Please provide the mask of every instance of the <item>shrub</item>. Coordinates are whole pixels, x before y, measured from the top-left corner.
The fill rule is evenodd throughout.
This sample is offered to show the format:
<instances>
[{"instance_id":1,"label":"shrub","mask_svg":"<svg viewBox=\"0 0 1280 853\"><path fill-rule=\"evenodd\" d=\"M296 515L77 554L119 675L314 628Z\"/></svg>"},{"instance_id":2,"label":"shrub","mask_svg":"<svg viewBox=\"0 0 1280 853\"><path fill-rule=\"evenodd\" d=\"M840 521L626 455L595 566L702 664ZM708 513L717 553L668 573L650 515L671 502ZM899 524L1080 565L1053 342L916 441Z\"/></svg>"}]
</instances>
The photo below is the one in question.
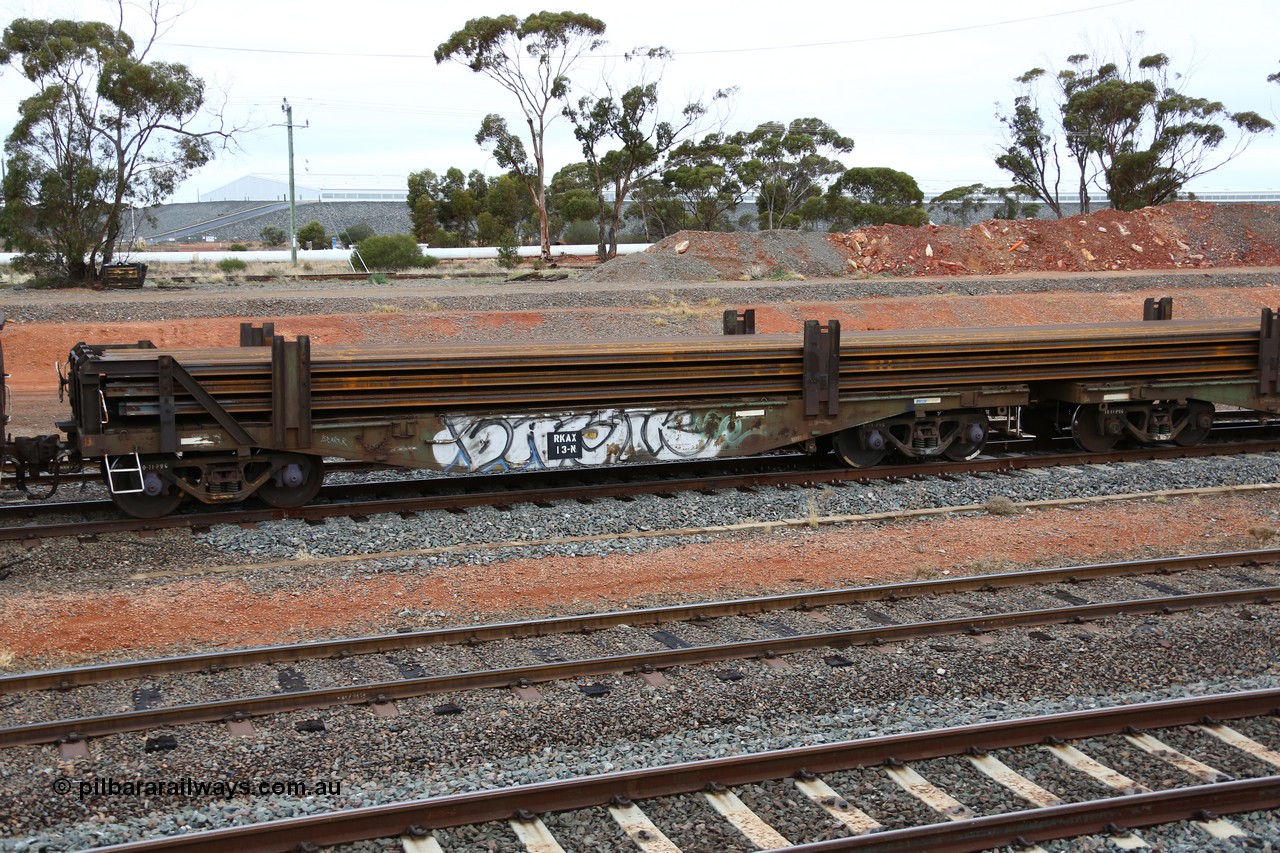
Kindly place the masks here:
<instances>
[{"instance_id":1,"label":"shrub","mask_svg":"<svg viewBox=\"0 0 1280 853\"><path fill-rule=\"evenodd\" d=\"M376 233L372 227L364 223L360 223L349 227L338 234L338 239L343 245L350 246L355 245L372 236Z\"/></svg>"},{"instance_id":2,"label":"shrub","mask_svg":"<svg viewBox=\"0 0 1280 853\"><path fill-rule=\"evenodd\" d=\"M288 234L281 228L274 226L268 226L261 229L260 236L262 242L268 246L277 246L285 244L288 238Z\"/></svg>"},{"instance_id":3,"label":"shrub","mask_svg":"<svg viewBox=\"0 0 1280 853\"><path fill-rule=\"evenodd\" d=\"M393 235L375 235L360 241L357 245L358 257L353 252L352 261L353 265L363 259L363 263L370 269L396 270L431 265L425 259L415 238L409 234L397 234Z\"/></svg>"},{"instance_id":4,"label":"shrub","mask_svg":"<svg viewBox=\"0 0 1280 853\"><path fill-rule=\"evenodd\" d=\"M300 247L319 249L327 248L329 243L324 226L314 220L296 230L296 238Z\"/></svg>"},{"instance_id":5,"label":"shrub","mask_svg":"<svg viewBox=\"0 0 1280 853\"><path fill-rule=\"evenodd\" d=\"M588 220L576 220L568 225L562 233L561 238L564 243L572 245L593 245L598 243L599 237L599 228L596 222Z\"/></svg>"},{"instance_id":6,"label":"shrub","mask_svg":"<svg viewBox=\"0 0 1280 853\"><path fill-rule=\"evenodd\" d=\"M233 243L228 247L228 251L239 251L241 252L249 250L246 245L239 243Z\"/></svg>"},{"instance_id":7,"label":"shrub","mask_svg":"<svg viewBox=\"0 0 1280 853\"><path fill-rule=\"evenodd\" d=\"M385 274L378 272L370 275L368 281L372 284L377 284L379 285L388 283L389 279Z\"/></svg>"},{"instance_id":8,"label":"shrub","mask_svg":"<svg viewBox=\"0 0 1280 853\"><path fill-rule=\"evenodd\" d=\"M242 271L246 269L248 265L244 260L237 258L225 258L217 262L216 265L223 273L232 273Z\"/></svg>"},{"instance_id":9,"label":"shrub","mask_svg":"<svg viewBox=\"0 0 1280 853\"><path fill-rule=\"evenodd\" d=\"M519 265L519 244L513 232L509 229L503 231L496 243L499 265L506 269L512 269Z\"/></svg>"}]
</instances>

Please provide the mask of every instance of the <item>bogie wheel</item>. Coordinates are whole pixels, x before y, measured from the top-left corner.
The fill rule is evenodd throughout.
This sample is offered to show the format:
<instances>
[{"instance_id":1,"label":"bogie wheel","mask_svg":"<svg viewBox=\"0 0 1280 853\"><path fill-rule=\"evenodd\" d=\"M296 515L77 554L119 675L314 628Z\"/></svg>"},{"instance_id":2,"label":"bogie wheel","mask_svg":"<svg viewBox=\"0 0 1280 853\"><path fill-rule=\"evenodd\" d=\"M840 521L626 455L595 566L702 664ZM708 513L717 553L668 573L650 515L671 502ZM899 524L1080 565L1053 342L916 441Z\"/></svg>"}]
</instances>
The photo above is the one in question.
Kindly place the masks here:
<instances>
[{"instance_id":1,"label":"bogie wheel","mask_svg":"<svg viewBox=\"0 0 1280 853\"><path fill-rule=\"evenodd\" d=\"M317 496L323 481L323 462L321 457L304 454L283 453L273 455L273 461L280 462L280 469L260 487L257 493L265 503L273 507L284 509L295 508L305 505Z\"/></svg>"},{"instance_id":2,"label":"bogie wheel","mask_svg":"<svg viewBox=\"0 0 1280 853\"><path fill-rule=\"evenodd\" d=\"M941 452L944 457L953 461L967 461L979 455L985 446L990 428L989 420L984 412L963 415L958 421L956 438Z\"/></svg>"},{"instance_id":3,"label":"bogie wheel","mask_svg":"<svg viewBox=\"0 0 1280 853\"><path fill-rule=\"evenodd\" d=\"M172 475L167 458L142 456L141 460L143 469L141 484L143 490L135 492L111 492L111 499L119 509L131 516L144 519L160 518L173 512L181 504L185 493L169 479Z\"/></svg>"},{"instance_id":4,"label":"bogie wheel","mask_svg":"<svg viewBox=\"0 0 1280 853\"><path fill-rule=\"evenodd\" d=\"M1172 437L1175 444L1186 447L1198 445L1204 441L1211 429L1215 409L1212 403L1199 400L1188 400L1185 412L1185 426Z\"/></svg>"},{"instance_id":5,"label":"bogie wheel","mask_svg":"<svg viewBox=\"0 0 1280 853\"><path fill-rule=\"evenodd\" d=\"M1071 435L1080 448L1089 452L1101 453L1114 448L1121 436L1121 431L1110 432L1105 429L1099 418L1099 407L1095 404L1082 404L1076 408L1071 420Z\"/></svg>"},{"instance_id":6,"label":"bogie wheel","mask_svg":"<svg viewBox=\"0 0 1280 853\"><path fill-rule=\"evenodd\" d=\"M889 454L889 445L883 433L873 428L860 428L856 427L841 431L835 436L834 449L837 457L848 466L854 468L869 468L879 463Z\"/></svg>"}]
</instances>

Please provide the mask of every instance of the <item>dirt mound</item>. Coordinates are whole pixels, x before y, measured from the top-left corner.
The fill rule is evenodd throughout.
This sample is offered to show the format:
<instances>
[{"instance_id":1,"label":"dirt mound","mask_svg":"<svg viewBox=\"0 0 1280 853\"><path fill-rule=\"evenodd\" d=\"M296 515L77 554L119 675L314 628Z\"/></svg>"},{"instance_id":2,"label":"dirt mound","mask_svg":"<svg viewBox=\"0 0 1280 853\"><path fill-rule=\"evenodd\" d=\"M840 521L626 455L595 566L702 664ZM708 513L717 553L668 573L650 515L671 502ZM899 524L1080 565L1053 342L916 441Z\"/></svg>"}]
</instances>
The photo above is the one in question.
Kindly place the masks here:
<instances>
[{"instance_id":1,"label":"dirt mound","mask_svg":"<svg viewBox=\"0 0 1280 853\"><path fill-rule=\"evenodd\" d=\"M879 226L832 234L786 231L724 233L680 232L635 255L618 257L584 277L587 281L661 281L754 280L791 277L863 277L880 273L893 276L982 275L1022 272L1064 272L1280 265L1280 206L1226 205L1185 202L1128 212L1106 210L1061 220L990 220L965 228L950 226Z\"/></svg>"}]
</instances>

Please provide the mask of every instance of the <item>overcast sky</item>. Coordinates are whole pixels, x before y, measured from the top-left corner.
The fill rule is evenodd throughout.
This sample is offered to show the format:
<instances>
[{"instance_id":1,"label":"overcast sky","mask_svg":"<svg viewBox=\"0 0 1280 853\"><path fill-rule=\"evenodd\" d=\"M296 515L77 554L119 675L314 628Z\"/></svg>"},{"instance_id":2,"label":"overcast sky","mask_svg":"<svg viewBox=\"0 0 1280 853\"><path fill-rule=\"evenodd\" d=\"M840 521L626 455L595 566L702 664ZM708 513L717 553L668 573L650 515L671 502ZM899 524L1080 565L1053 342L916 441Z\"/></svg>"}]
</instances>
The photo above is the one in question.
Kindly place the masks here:
<instances>
[{"instance_id":1,"label":"overcast sky","mask_svg":"<svg viewBox=\"0 0 1280 853\"><path fill-rule=\"evenodd\" d=\"M1113 50L1141 30L1143 53L1165 52L1186 78L1188 94L1222 101L1232 111L1253 110L1280 125L1280 86L1265 79L1280 69L1280 0L1043 0L1018 4L977 4L940 0L901 2L669 2L622 3L579 0L549 6L594 14L608 25L604 57L584 62L572 79L580 89L590 89L627 48L663 45L676 54L663 79L663 102L671 110L723 87L737 86L727 129L744 131L764 122L816 116L855 140L856 148L842 159L847 166L885 166L912 174L926 194L969 183L1006 184L1010 181L992 162L1002 138L996 104L1007 108L1015 93L1013 78L1032 67L1062 68L1068 55ZM294 106L296 173L301 184L311 175L379 176L379 184L427 167L440 173L451 166L499 174L495 161L473 141L483 116L497 111L516 129L524 127L513 97L496 83L455 63L435 64L433 50L472 17L538 12L547 4L480 0L458 3L387 0L336 3L269 0L187 0L151 58L185 63L208 84L211 102L223 103L231 122L256 128L181 186L171 201L187 202L247 174L287 175L288 162L282 98ZM1191 184L1193 190L1280 190L1280 136L1260 137L1240 158ZM115 21L116 4L97 0L0 0L6 22L19 17ZM32 91L18 73L7 67L0 77L0 128L7 137L19 102ZM548 173L582 158L566 122L559 120L549 132ZM145 17L133 10L125 29L138 37Z\"/></svg>"}]
</instances>

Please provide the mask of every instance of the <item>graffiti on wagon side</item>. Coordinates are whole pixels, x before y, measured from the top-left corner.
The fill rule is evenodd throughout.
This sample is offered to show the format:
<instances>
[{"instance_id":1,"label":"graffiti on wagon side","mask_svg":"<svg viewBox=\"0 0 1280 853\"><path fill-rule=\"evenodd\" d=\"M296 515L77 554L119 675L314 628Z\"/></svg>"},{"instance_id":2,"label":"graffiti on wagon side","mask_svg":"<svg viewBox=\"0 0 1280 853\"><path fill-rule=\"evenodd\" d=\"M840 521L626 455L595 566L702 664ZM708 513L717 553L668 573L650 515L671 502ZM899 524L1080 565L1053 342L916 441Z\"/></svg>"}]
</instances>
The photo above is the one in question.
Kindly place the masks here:
<instances>
[{"instance_id":1,"label":"graffiti on wagon side","mask_svg":"<svg viewBox=\"0 0 1280 853\"><path fill-rule=\"evenodd\" d=\"M484 472L611 464L618 462L655 460L664 461L716 457L734 446L741 437L743 421L716 410L627 410L610 409L559 416L540 415L480 416L447 417L432 441L436 461L442 469Z\"/></svg>"}]
</instances>

